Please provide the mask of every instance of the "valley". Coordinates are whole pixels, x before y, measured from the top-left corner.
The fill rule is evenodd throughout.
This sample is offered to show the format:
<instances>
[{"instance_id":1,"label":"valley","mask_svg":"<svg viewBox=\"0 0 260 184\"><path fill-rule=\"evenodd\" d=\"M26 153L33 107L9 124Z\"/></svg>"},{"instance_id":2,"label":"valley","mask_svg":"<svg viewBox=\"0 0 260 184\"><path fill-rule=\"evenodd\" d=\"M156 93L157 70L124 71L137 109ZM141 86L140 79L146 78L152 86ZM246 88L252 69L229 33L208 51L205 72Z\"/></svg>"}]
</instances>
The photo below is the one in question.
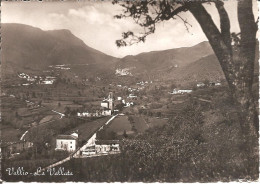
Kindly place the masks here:
<instances>
[{"instance_id":1,"label":"valley","mask_svg":"<svg viewBox=\"0 0 260 184\"><path fill-rule=\"evenodd\" d=\"M152 154L160 163L160 158L172 158L168 154L175 144L184 140L186 149L173 151L175 155L181 152L185 155L190 153L187 147L197 149L202 153L204 142L210 142L217 145L222 139L219 132L224 131L233 131L232 127L237 127L234 123L237 119L235 106L229 99L229 90L222 70L208 42L203 42L191 47L178 48L162 51L154 51L121 58L117 58L107 55L88 46L81 40L67 30L44 31L30 26L19 24L3 24L3 36L1 69L1 148L4 154L1 156L7 160L4 166L18 165L22 162L28 170L35 170L36 166L45 167L69 157L68 162L62 164L69 167L79 169L90 178L99 174L89 172L101 158L96 158L85 160L84 153L107 154L110 161L102 163L102 166L114 169L120 176L121 172L116 160L122 165L127 162L131 162L128 157L134 160L138 157L143 158L143 154ZM102 152L102 142L115 141L110 146L120 144L120 154L127 157L111 155L106 150ZM81 165L91 163L87 171L83 171L73 163ZM80 152L76 158L71 159L83 145L89 145ZM88 144L94 134L97 138L98 143ZM257 77L255 78L254 93L258 95ZM133 164L134 170L144 167ZM141 152L133 152L133 145ZM154 151L157 147L161 147L157 155ZM110 118L116 116L110 123L106 125ZM71 145L73 140L77 140L75 144L75 148ZM159 142L155 142L156 136L160 137ZM213 135L209 135L208 131L215 131ZM219 152L224 148L216 146ZM79 164L75 159L84 160ZM240 135L234 132L235 139ZM101 147L98 153L97 145ZM59 138L62 143L58 145ZM112 162L111 166L105 165ZM172 165L166 166L172 169ZM225 138L235 140L231 137ZM239 159L237 155L234 159ZM77 177L81 174L77 173Z\"/></svg>"}]
</instances>

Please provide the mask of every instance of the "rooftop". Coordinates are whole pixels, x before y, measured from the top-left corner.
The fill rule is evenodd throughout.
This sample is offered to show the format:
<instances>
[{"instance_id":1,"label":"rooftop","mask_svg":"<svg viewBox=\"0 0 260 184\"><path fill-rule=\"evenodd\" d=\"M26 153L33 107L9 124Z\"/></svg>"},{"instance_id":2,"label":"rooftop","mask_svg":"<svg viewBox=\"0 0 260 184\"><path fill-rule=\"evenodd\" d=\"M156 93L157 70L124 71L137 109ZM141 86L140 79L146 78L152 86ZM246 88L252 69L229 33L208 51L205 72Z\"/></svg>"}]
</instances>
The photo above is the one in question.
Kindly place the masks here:
<instances>
[{"instance_id":1,"label":"rooftop","mask_svg":"<svg viewBox=\"0 0 260 184\"><path fill-rule=\"evenodd\" d=\"M97 145L108 144L118 144L121 142L118 140L96 140L95 144Z\"/></svg>"},{"instance_id":2,"label":"rooftop","mask_svg":"<svg viewBox=\"0 0 260 184\"><path fill-rule=\"evenodd\" d=\"M70 135L59 135L58 134L57 139L64 139L75 140L78 138L76 136Z\"/></svg>"}]
</instances>

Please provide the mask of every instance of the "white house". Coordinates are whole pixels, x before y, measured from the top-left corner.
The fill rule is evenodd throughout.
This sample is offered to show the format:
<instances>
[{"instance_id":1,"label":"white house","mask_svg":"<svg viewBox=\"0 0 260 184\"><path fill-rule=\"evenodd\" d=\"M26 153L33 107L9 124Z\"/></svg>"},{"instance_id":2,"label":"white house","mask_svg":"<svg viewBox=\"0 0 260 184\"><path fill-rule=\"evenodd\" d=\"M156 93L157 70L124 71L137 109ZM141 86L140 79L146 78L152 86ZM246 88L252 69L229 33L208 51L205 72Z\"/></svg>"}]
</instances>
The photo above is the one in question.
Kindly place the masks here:
<instances>
[{"instance_id":1,"label":"white house","mask_svg":"<svg viewBox=\"0 0 260 184\"><path fill-rule=\"evenodd\" d=\"M42 84L53 84L54 82L54 80L46 80L42 81Z\"/></svg>"},{"instance_id":2,"label":"white house","mask_svg":"<svg viewBox=\"0 0 260 184\"><path fill-rule=\"evenodd\" d=\"M77 115L79 117L91 117L91 114L88 112L81 112L83 113L78 112Z\"/></svg>"},{"instance_id":3,"label":"white house","mask_svg":"<svg viewBox=\"0 0 260 184\"><path fill-rule=\"evenodd\" d=\"M112 110L110 109L105 109L101 111L101 115L104 116L108 116L112 115Z\"/></svg>"},{"instance_id":4,"label":"white house","mask_svg":"<svg viewBox=\"0 0 260 184\"><path fill-rule=\"evenodd\" d=\"M205 85L205 84L201 82L197 84L197 87L204 87Z\"/></svg>"},{"instance_id":5,"label":"white house","mask_svg":"<svg viewBox=\"0 0 260 184\"><path fill-rule=\"evenodd\" d=\"M85 156L91 155L95 155L96 153L95 145L90 145L92 146L88 146L80 153L83 155L87 155Z\"/></svg>"},{"instance_id":6,"label":"white house","mask_svg":"<svg viewBox=\"0 0 260 184\"><path fill-rule=\"evenodd\" d=\"M120 152L120 149L119 140L97 140L95 143L95 147L96 153L102 154L109 153L113 153Z\"/></svg>"},{"instance_id":7,"label":"white house","mask_svg":"<svg viewBox=\"0 0 260 184\"><path fill-rule=\"evenodd\" d=\"M136 98L138 97L132 94L128 94L130 95L126 98Z\"/></svg>"},{"instance_id":8,"label":"white house","mask_svg":"<svg viewBox=\"0 0 260 184\"><path fill-rule=\"evenodd\" d=\"M134 105L134 103L132 102L126 102L124 107L129 107Z\"/></svg>"},{"instance_id":9,"label":"white house","mask_svg":"<svg viewBox=\"0 0 260 184\"><path fill-rule=\"evenodd\" d=\"M58 135L56 139L56 149L54 150L65 150L71 152L75 151L77 149L78 135L77 133L74 133L70 135Z\"/></svg>"},{"instance_id":10,"label":"white house","mask_svg":"<svg viewBox=\"0 0 260 184\"><path fill-rule=\"evenodd\" d=\"M209 86L215 86L215 82L209 82Z\"/></svg>"},{"instance_id":11,"label":"white house","mask_svg":"<svg viewBox=\"0 0 260 184\"><path fill-rule=\"evenodd\" d=\"M107 101L102 101L101 103L101 107L109 108L109 102Z\"/></svg>"},{"instance_id":12,"label":"white house","mask_svg":"<svg viewBox=\"0 0 260 184\"><path fill-rule=\"evenodd\" d=\"M179 90L178 89L179 93L183 94L184 93L191 93L193 91L191 90Z\"/></svg>"}]
</instances>

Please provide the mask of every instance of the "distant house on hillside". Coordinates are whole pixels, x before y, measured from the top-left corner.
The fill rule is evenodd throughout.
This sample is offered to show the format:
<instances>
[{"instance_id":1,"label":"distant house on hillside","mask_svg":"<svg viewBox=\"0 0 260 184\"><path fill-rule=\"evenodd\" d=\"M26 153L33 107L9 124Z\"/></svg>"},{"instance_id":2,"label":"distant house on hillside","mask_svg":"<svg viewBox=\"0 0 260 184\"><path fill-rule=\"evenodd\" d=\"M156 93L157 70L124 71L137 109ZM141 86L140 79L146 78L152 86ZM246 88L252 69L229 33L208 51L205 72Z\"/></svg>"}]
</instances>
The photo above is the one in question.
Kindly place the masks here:
<instances>
[{"instance_id":1,"label":"distant house on hillside","mask_svg":"<svg viewBox=\"0 0 260 184\"><path fill-rule=\"evenodd\" d=\"M54 81L52 80L46 80L42 81L42 84L53 84Z\"/></svg>"},{"instance_id":2,"label":"distant house on hillside","mask_svg":"<svg viewBox=\"0 0 260 184\"><path fill-rule=\"evenodd\" d=\"M132 102L126 102L124 107L129 107L134 105L134 103Z\"/></svg>"},{"instance_id":3,"label":"distant house on hillside","mask_svg":"<svg viewBox=\"0 0 260 184\"><path fill-rule=\"evenodd\" d=\"M209 82L209 86L215 86L215 82Z\"/></svg>"},{"instance_id":4,"label":"distant house on hillside","mask_svg":"<svg viewBox=\"0 0 260 184\"><path fill-rule=\"evenodd\" d=\"M124 76L128 75L132 76L131 71L130 73L130 68L128 68L118 69L120 68L116 69L116 73L115 74L119 76Z\"/></svg>"},{"instance_id":5,"label":"distant house on hillside","mask_svg":"<svg viewBox=\"0 0 260 184\"><path fill-rule=\"evenodd\" d=\"M180 90L174 89L173 92L169 93L172 94L179 94L190 93L193 91L191 90Z\"/></svg>"},{"instance_id":6,"label":"distant house on hillside","mask_svg":"<svg viewBox=\"0 0 260 184\"><path fill-rule=\"evenodd\" d=\"M71 152L75 151L77 149L78 141L78 134L76 133L74 133L70 135L58 135L56 139L56 149L54 150L63 150Z\"/></svg>"},{"instance_id":7,"label":"distant house on hillside","mask_svg":"<svg viewBox=\"0 0 260 184\"><path fill-rule=\"evenodd\" d=\"M200 82L198 84L197 82L197 87L204 87L206 85L204 83Z\"/></svg>"},{"instance_id":8,"label":"distant house on hillside","mask_svg":"<svg viewBox=\"0 0 260 184\"><path fill-rule=\"evenodd\" d=\"M135 99L137 98L137 96L133 94L128 94L130 95L126 98L130 98Z\"/></svg>"}]
</instances>

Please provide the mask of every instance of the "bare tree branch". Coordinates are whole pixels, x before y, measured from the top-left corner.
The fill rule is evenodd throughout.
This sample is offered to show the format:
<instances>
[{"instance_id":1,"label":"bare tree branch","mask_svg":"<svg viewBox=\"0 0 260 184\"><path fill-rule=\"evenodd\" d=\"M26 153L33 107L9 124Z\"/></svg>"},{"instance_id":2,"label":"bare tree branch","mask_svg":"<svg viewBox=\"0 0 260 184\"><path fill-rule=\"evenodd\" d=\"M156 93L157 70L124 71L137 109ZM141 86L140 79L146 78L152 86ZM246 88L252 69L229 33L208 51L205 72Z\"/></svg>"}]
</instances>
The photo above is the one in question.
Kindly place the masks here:
<instances>
[{"instance_id":1,"label":"bare tree branch","mask_svg":"<svg viewBox=\"0 0 260 184\"><path fill-rule=\"evenodd\" d=\"M186 21L188 20L184 20L180 15L175 15L178 17L182 20L185 26L187 31L189 32L189 27L188 26L192 27L192 25L191 24Z\"/></svg>"}]
</instances>

